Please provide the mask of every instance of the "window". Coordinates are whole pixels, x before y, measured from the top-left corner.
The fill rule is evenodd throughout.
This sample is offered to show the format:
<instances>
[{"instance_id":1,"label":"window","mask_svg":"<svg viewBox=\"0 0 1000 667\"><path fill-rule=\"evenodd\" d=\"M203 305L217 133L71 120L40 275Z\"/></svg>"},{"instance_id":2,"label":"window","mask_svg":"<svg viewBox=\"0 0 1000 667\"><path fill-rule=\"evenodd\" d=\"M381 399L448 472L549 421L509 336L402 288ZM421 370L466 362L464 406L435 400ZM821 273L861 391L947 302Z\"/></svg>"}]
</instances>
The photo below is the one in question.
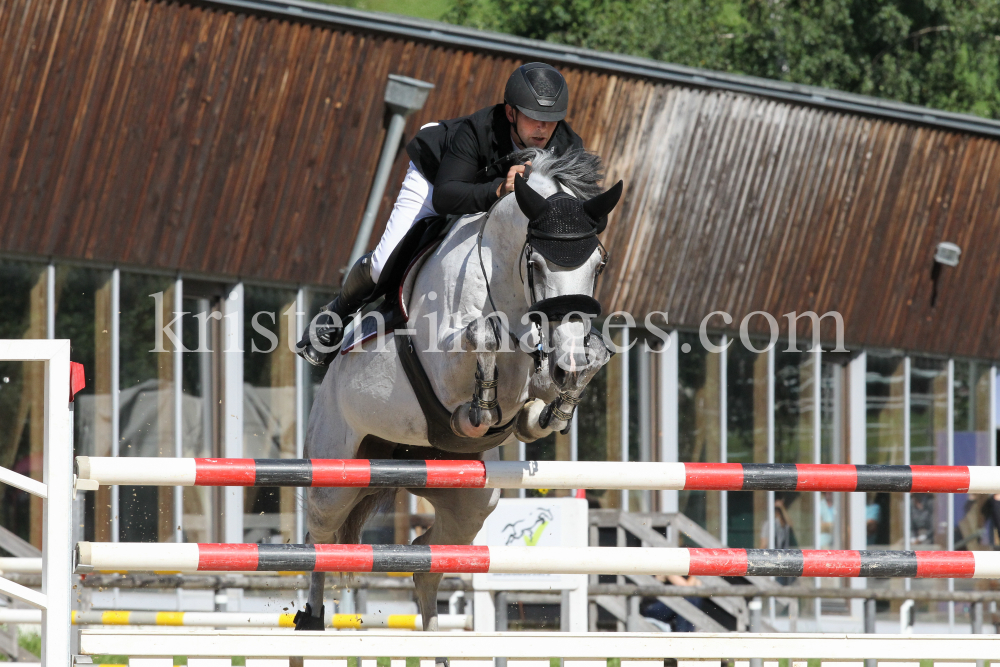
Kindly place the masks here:
<instances>
[{"instance_id":1,"label":"window","mask_svg":"<svg viewBox=\"0 0 1000 667\"><path fill-rule=\"evenodd\" d=\"M774 462L788 464L817 462L814 420L816 404L814 392L817 380L816 366L817 356L811 352L783 352L778 345L775 349L774 405L775 413L775 443ZM815 546L814 525L815 494L791 491L775 492L775 536L787 534L801 547L807 548Z\"/></svg>"},{"instance_id":2,"label":"window","mask_svg":"<svg viewBox=\"0 0 1000 667\"><path fill-rule=\"evenodd\" d=\"M295 401L296 356L293 351L296 340L294 318L297 292L293 290L245 285L244 344L243 440L244 456L248 458L297 458ZM291 487L249 487L244 490L244 538L246 542L294 542L296 518L296 489Z\"/></svg>"},{"instance_id":3,"label":"window","mask_svg":"<svg viewBox=\"0 0 1000 667\"><path fill-rule=\"evenodd\" d=\"M42 481L42 453L44 445L41 417L44 407L44 366L42 362L24 362L0 361L0 422L6 426L0 431L0 466ZM0 260L0 313L0 338L19 339L37 339L47 337L46 280L46 266L42 264ZM42 499L4 484L0 489L0 523L37 547L41 547Z\"/></svg>"},{"instance_id":4,"label":"window","mask_svg":"<svg viewBox=\"0 0 1000 667\"><path fill-rule=\"evenodd\" d=\"M120 272L120 337L119 451L121 456L172 457L175 453L173 409L174 405L173 386L174 380L172 346L168 337L162 335L163 351L154 351L157 338L157 317L165 324L171 321L174 309L174 280L167 276ZM120 486L119 491L119 535L122 542L144 542L171 541L175 540L174 488L146 486Z\"/></svg>"},{"instance_id":5,"label":"window","mask_svg":"<svg viewBox=\"0 0 1000 667\"><path fill-rule=\"evenodd\" d=\"M726 391L727 415L727 461L739 463L768 463L768 354L753 352L736 340L727 349L727 380ZM770 541L768 534L769 519L768 492L728 492L727 497L728 521L728 545L733 547L754 548L767 548ZM753 341L755 347L760 350L765 346L762 341Z\"/></svg>"},{"instance_id":6,"label":"window","mask_svg":"<svg viewBox=\"0 0 1000 667\"><path fill-rule=\"evenodd\" d=\"M83 364L86 383L84 389L76 395L74 411L74 446L76 455L91 456L110 456L112 451L111 362L112 296L111 275L109 271L78 267L58 267L56 271L55 298L55 338L68 338L71 342L71 360ZM87 540L111 541L112 514L111 487L102 487L98 492L83 494L86 503L84 535Z\"/></svg>"},{"instance_id":7,"label":"window","mask_svg":"<svg viewBox=\"0 0 1000 667\"><path fill-rule=\"evenodd\" d=\"M678 354L678 459L682 462L721 462L721 389L722 375L720 367L724 355L710 352L701 344L698 334L682 332L678 335L680 345L690 345L690 352ZM722 540L722 491L679 491L678 496L679 511ZM720 336L710 336L714 345L720 345Z\"/></svg>"},{"instance_id":8,"label":"window","mask_svg":"<svg viewBox=\"0 0 1000 667\"><path fill-rule=\"evenodd\" d=\"M905 417L904 384L904 373L905 363L902 355L882 354L870 351L867 356L866 399L867 463L901 465L905 463L904 424ZM868 547L902 549L904 536L904 507L902 494L876 493L868 492L866 499L866 526Z\"/></svg>"}]
</instances>

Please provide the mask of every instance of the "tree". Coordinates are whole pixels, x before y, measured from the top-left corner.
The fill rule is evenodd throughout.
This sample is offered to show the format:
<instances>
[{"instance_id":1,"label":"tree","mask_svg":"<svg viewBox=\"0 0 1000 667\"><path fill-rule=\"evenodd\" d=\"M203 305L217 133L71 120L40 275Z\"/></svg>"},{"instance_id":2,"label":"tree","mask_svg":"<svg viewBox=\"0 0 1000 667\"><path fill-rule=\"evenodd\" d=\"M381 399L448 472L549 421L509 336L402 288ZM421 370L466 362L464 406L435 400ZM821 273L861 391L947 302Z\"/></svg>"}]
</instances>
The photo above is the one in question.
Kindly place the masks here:
<instances>
[{"instance_id":1,"label":"tree","mask_svg":"<svg viewBox=\"0 0 1000 667\"><path fill-rule=\"evenodd\" d=\"M444 19L463 25L589 48L657 59L684 65L838 89L1000 119L1000 0L638 0L631 2L620 0L457 0Z\"/></svg>"}]
</instances>

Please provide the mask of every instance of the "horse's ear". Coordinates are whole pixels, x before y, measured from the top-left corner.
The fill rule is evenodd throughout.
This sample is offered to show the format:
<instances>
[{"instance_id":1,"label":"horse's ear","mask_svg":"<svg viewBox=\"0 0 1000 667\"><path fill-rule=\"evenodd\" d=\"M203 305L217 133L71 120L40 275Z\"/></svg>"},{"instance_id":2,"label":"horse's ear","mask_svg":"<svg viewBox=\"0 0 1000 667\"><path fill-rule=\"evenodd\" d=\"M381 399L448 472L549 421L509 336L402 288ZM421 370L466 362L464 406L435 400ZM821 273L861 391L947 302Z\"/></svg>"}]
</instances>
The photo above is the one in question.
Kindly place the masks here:
<instances>
[{"instance_id":1,"label":"horse's ear","mask_svg":"<svg viewBox=\"0 0 1000 667\"><path fill-rule=\"evenodd\" d=\"M514 180L514 189L516 200L521 210L530 221L539 218L548 208L549 204L547 200L536 192L518 173Z\"/></svg>"},{"instance_id":2,"label":"horse's ear","mask_svg":"<svg viewBox=\"0 0 1000 667\"><path fill-rule=\"evenodd\" d=\"M614 186L605 192L598 195L583 203L583 207L585 211L591 218L597 222L597 229L598 233L604 230L607 222L606 215L612 211L619 201L623 190L623 183L620 179Z\"/></svg>"}]
</instances>

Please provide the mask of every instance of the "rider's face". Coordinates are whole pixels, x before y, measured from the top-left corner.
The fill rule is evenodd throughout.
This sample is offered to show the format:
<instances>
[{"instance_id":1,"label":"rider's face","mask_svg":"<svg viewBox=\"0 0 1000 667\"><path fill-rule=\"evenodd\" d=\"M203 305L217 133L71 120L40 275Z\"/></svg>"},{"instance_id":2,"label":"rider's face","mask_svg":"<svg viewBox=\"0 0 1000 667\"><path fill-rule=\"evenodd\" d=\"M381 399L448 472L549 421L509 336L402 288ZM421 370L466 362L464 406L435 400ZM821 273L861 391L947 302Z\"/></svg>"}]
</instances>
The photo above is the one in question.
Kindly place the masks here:
<instances>
[{"instance_id":1,"label":"rider's face","mask_svg":"<svg viewBox=\"0 0 1000 667\"><path fill-rule=\"evenodd\" d=\"M515 143L519 136L524 145L519 148L543 148L547 145L555 130L557 122L553 121L537 121L529 118L509 105L504 105L508 121L514 124L516 130Z\"/></svg>"}]
</instances>

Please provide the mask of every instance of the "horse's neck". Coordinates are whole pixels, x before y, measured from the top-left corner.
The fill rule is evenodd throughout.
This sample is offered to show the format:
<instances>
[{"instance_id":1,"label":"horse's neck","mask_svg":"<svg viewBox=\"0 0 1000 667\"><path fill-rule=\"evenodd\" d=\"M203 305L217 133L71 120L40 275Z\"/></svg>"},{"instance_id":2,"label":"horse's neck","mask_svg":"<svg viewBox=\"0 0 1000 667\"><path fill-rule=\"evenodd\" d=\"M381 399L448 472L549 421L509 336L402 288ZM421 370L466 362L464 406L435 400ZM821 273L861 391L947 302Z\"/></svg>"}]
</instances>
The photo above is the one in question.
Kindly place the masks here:
<instances>
[{"instance_id":1,"label":"horse's neck","mask_svg":"<svg viewBox=\"0 0 1000 667\"><path fill-rule=\"evenodd\" d=\"M489 250L488 264L490 287L493 303L488 305L506 314L510 319L512 328L519 328L521 315L527 310L524 295L524 286L519 277L519 269L522 262L521 251L524 241L525 231L512 221L518 217L513 196L509 196L494 211L495 219L488 221L483 236L484 253Z\"/></svg>"}]
</instances>

